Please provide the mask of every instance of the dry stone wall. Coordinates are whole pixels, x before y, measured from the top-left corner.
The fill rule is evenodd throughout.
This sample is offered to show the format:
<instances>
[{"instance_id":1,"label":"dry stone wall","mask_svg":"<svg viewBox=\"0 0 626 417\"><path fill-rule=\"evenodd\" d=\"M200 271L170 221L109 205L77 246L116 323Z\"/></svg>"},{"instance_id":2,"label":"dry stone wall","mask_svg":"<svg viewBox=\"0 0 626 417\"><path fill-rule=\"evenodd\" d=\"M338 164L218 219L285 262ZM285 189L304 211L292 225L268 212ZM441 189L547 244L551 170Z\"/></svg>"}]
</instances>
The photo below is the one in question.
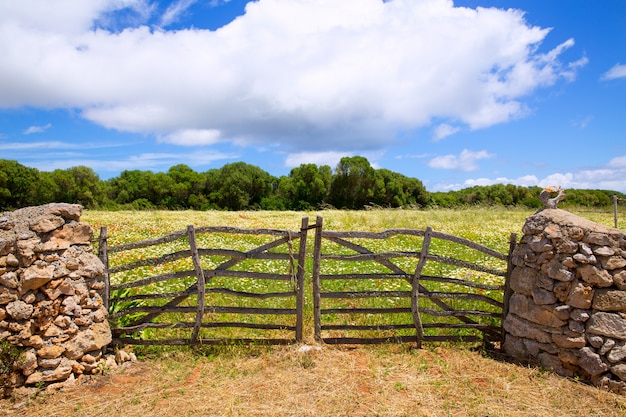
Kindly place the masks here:
<instances>
[{"instance_id":1,"label":"dry stone wall","mask_svg":"<svg viewBox=\"0 0 626 417\"><path fill-rule=\"evenodd\" d=\"M102 356L102 348L111 342L111 333L100 293L104 287L102 262L92 252L90 242L92 231L90 225L79 221L83 208L78 205L56 203L43 206L26 208L0 214L0 340L5 340L22 349L10 386L53 384L72 381L80 375L94 373L97 369Z\"/></svg>"},{"instance_id":2,"label":"dry stone wall","mask_svg":"<svg viewBox=\"0 0 626 417\"><path fill-rule=\"evenodd\" d=\"M504 325L506 335L504 348L507 353L519 359L529 359L564 376L578 377L617 392L626 393L626 234L620 230L603 226L559 209L545 209L528 218L523 228L523 236L513 253L510 284L512 292Z\"/></svg>"}]
</instances>

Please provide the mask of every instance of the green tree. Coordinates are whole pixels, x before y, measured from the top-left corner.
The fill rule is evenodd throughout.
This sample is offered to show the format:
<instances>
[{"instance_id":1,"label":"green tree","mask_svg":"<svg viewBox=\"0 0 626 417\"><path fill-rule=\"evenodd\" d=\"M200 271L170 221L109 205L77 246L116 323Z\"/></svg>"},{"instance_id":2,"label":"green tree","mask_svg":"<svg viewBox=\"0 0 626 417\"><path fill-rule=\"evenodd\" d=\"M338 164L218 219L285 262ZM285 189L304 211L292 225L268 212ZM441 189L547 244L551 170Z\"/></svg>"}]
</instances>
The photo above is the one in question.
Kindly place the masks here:
<instances>
[{"instance_id":1,"label":"green tree","mask_svg":"<svg viewBox=\"0 0 626 417\"><path fill-rule=\"evenodd\" d=\"M429 200L428 192L420 181L386 169L378 169L376 172L376 183L373 199L374 203L381 206L386 207L425 206Z\"/></svg>"},{"instance_id":2,"label":"green tree","mask_svg":"<svg viewBox=\"0 0 626 417\"><path fill-rule=\"evenodd\" d=\"M51 202L52 195L49 188L51 184L45 177L43 182L42 177L37 169L27 167L14 160L8 160L0 159L0 210L14 209Z\"/></svg>"},{"instance_id":3,"label":"green tree","mask_svg":"<svg viewBox=\"0 0 626 417\"><path fill-rule=\"evenodd\" d=\"M257 209L261 207L261 203L263 199L269 197L272 193L273 177L258 167L242 162L234 162L236 163L227 164L217 171L207 175L207 187L210 188L209 201L218 207L229 210L236 210Z\"/></svg>"},{"instance_id":4,"label":"green tree","mask_svg":"<svg viewBox=\"0 0 626 417\"><path fill-rule=\"evenodd\" d=\"M167 174L172 180L170 192L170 205L173 204L180 208L181 207L186 208L190 207L189 199L191 195L196 195L192 202L196 205L201 204L202 199L198 196L205 187L206 183L205 177L195 171L186 165L182 164L178 164L170 168ZM176 207L168 207L172 208Z\"/></svg>"},{"instance_id":5,"label":"green tree","mask_svg":"<svg viewBox=\"0 0 626 417\"><path fill-rule=\"evenodd\" d=\"M99 177L92 169L85 166L79 166L63 170L57 169L50 174L52 181L56 184L54 201L80 204L88 208L96 207L104 202L104 190Z\"/></svg>"},{"instance_id":6,"label":"green tree","mask_svg":"<svg viewBox=\"0 0 626 417\"><path fill-rule=\"evenodd\" d=\"M375 191L376 181L376 173L366 158L359 156L341 158L335 170L335 175L332 181L329 198L331 204L338 208L357 209L361 209L372 202Z\"/></svg>"},{"instance_id":7,"label":"green tree","mask_svg":"<svg viewBox=\"0 0 626 417\"><path fill-rule=\"evenodd\" d=\"M292 169L288 177L283 177L279 183L279 192L288 202L289 207L296 210L308 210L316 208L328 198L332 177L332 171L329 165L318 166L314 164L303 164L298 167Z\"/></svg>"}]
</instances>

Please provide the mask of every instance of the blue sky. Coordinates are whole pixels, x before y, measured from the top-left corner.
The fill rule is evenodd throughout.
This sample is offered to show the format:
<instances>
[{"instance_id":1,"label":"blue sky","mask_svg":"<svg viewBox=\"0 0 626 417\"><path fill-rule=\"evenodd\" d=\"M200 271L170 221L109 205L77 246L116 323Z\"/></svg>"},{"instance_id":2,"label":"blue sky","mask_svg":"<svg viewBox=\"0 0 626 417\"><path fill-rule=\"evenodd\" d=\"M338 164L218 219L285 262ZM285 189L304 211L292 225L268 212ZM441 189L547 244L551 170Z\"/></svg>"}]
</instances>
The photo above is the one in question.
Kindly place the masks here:
<instances>
[{"instance_id":1,"label":"blue sky","mask_svg":"<svg viewBox=\"0 0 626 417\"><path fill-rule=\"evenodd\" d=\"M431 192L499 183L626 191L626 0L549 0L259 0L91 0L0 0L0 156L45 171L82 165L92 168L105 180L129 169L164 171L181 162L200 172L241 160L279 176L304 163L336 165L342 156L363 155L377 168L386 168L421 180Z\"/></svg>"}]
</instances>

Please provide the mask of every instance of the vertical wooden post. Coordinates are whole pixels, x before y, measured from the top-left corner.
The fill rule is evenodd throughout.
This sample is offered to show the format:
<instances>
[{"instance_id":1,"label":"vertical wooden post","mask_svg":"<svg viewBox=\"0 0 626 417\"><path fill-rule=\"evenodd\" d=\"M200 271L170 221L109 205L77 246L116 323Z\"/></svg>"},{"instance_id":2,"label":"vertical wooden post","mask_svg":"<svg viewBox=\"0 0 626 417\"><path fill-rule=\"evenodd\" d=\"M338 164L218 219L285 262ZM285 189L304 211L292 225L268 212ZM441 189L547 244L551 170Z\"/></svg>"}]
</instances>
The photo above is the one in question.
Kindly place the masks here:
<instances>
[{"instance_id":1,"label":"vertical wooden post","mask_svg":"<svg viewBox=\"0 0 626 417\"><path fill-rule=\"evenodd\" d=\"M103 274L104 284L103 294L101 294L103 300L103 304L108 312L109 307L110 293L110 279L108 271L109 269L108 253L107 242L108 237L107 232L107 227L103 225L100 229L99 245L98 252L98 257L102 262L104 266L104 270Z\"/></svg>"},{"instance_id":2,"label":"vertical wooden post","mask_svg":"<svg viewBox=\"0 0 626 417\"><path fill-rule=\"evenodd\" d=\"M416 338L417 348L421 349L424 335L423 334L423 327L419 311L419 291L420 285L419 280L428 254L432 233L432 229L430 226L426 228L425 232L419 260L414 273L411 283L411 309L414 325L416 329Z\"/></svg>"},{"instance_id":3,"label":"vertical wooden post","mask_svg":"<svg viewBox=\"0 0 626 417\"><path fill-rule=\"evenodd\" d=\"M197 289L198 293L197 298L197 307L196 318L190 342L193 345L198 342L198 337L204 314L205 300L205 279L203 270L201 265L195 237L195 229L193 225L188 225L187 231L189 239L191 254L197 278Z\"/></svg>"},{"instance_id":4,"label":"vertical wooden post","mask_svg":"<svg viewBox=\"0 0 626 417\"><path fill-rule=\"evenodd\" d=\"M517 234L515 233L510 234L509 251L507 258L507 270L505 278L504 292L503 299L503 308L501 322L501 349L504 349L505 335L504 323L507 316L508 316L510 299L512 295L511 283L510 283L513 267L512 260L512 256L517 244Z\"/></svg>"},{"instance_id":5,"label":"vertical wooden post","mask_svg":"<svg viewBox=\"0 0 626 417\"><path fill-rule=\"evenodd\" d=\"M618 199L617 195L613 195L614 214L614 226L617 230L618 226Z\"/></svg>"},{"instance_id":6,"label":"vertical wooden post","mask_svg":"<svg viewBox=\"0 0 626 417\"><path fill-rule=\"evenodd\" d=\"M303 340L303 326L304 304L304 279L305 269L306 249L308 229L308 223L309 219L308 217L304 217L301 224L297 270L296 307L296 342L301 343Z\"/></svg>"},{"instance_id":7,"label":"vertical wooden post","mask_svg":"<svg viewBox=\"0 0 626 417\"><path fill-rule=\"evenodd\" d=\"M322 241L322 232L323 220L321 216L317 216L315 228L315 239L313 259L314 263L313 268L313 292L314 314L314 337L316 341L320 342L322 341L321 332L321 315L320 306L321 308L320 295L321 290L320 275L321 249Z\"/></svg>"}]
</instances>

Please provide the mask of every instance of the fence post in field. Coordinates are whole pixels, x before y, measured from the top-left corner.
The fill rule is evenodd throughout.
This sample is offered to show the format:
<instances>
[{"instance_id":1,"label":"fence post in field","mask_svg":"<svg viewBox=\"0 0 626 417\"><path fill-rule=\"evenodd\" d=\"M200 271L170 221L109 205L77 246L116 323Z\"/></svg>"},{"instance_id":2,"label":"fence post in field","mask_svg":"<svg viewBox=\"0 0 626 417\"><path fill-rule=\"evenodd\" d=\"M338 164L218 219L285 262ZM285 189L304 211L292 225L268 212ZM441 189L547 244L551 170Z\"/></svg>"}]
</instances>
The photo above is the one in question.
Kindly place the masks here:
<instances>
[{"instance_id":1,"label":"fence post in field","mask_svg":"<svg viewBox=\"0 0 626 417\"><path fill-rule=\"evenodd\" d=\"M320 293L321 289L320 278L321 248L322 240L322 230L323 218L317 215L315 229L316 229L313 259L314 262L313 267L313 292L314 314L314 339L319 342L322 340L321 333L321 313L320 308L321 304L320 299Z\"/></svg>"},{"instance_id":2,"label":"fence post in field","mask_svg":"<svg viewBox=\"0 0 626 417\"><path fill-rule=\"evenodd\" d=\"M302 220L300 232L300 238L297 271L296 306L296 342L302 342L303 338L303 323L304 301L304 281L306 249L309 217L303 217Z\"/></svg>"},{"instance_id":3,"label":"fence post in field","mask_svg":"<svg viewBox=\"0 0 626 417\"><path fill-rule=\"evenodd\" d=\"M419 292L420 284L419 282L421 275L428 253L432 233L432 229L429 225L425 231L420 257L411 282L411 312L416 330L417 342L417 348L422 348L423 332L423 328L419 311Z\"/></svg>"},{"instance_id":4,"label":"fence post in field","mask_svg":"<svg viewBox=\"0 0 626 417\"><path fill-rule=\"evenodd\" d=\"M103 225L100 229L99 245L98 252L98 257L102 262L104 266L104 270L103 274L104 284L103 295L102 293L103 304L108 312L109 307L110 291L110 280L108 272L109 268L108 256L107 247L107 241L108 237L107 232L107 227Z\"/></svg>"},{"instance_id":5,"label":"fence post in field","mask_svg":"<svg viewBox=\"0 0 626 417\"><path fill-rule=\"evenodd\" d=\"M197 309L196 318L190 342L193 345L197 343L199 331L202 323L205 303L205 279L203 270L201 265L196 242L194 225L188 225L187 230L192 258L197 278L197 289L198 293L197 298Z\"/></svg>"},{"instance_id":6,"label":"fence post in field","mask_svg":"<svg viewBox=\"0 0 626 417\"><path fill-rule=\"evenodd\" d=\"M617 230L618 226L618 199L617 195L613 195L614 214L614 226Z\"/></svg>"},{"instance_id":7,"label":"fence post in field","mask_svg":"<svg viewBox=\"0 0 626 417\"><path fill-rule=\"evenodd\" d=\"M509 250L507 258L507 269L505 279L503 301L502 317L501 322L501 346L504 346L505 333L504 327L504 323L507 316L509 312L509 304L512 293L511 284L510 282L513 269L512 258L513 251L514 251L517 244L517 233L511 233L510 238L509 246Z\"/></svg>"}]
</instances>

